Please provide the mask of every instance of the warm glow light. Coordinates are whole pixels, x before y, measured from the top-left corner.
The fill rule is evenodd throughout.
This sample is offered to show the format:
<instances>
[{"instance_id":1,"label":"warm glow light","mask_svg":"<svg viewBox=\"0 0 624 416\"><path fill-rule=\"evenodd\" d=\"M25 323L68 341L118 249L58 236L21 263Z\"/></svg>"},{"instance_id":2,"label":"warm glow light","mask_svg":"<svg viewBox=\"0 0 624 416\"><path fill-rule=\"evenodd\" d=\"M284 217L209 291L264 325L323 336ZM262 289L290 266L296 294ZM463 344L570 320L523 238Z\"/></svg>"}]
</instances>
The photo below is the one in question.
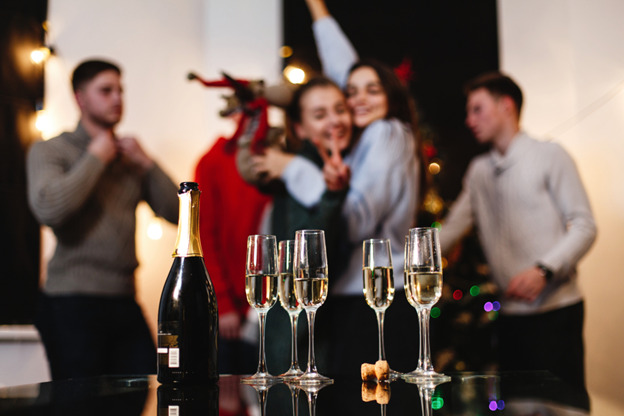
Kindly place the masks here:
<instances>
[{"instance_id":1,"label":"warm glow light","mask_svg":"<svg viewBox=\"0 0 624 416\"><path fill-rule=\"evenodd\" d=\"M285 45L280 48L280 56L283 58L287 58L291 56L292 56L293 52L292 48L289 46Z\"/></svg>"},{"instance_id":2,"label":"warm glow light","mask_svg":"<svg viewBox=\"0 0 624 416\"><path fill-rule=\"evenodd\" d=\"M440 173L441 168L440 164L436 163L437 162L433 162L429 164L428 168L429 172L433 175L438 175L436 174Z\"/></svg>"},{"instance_id":3,"label":"warm glow light","mask_svg":"<svg viewBox=\"0 0 624 416\"><path fill-rule=\"evenodd\" d=\"M160 240L163 234L162 226L160 218L156 217L149 222L149 223L147 227L147 233L148 237L152 240Z\"/></svg>"},{"instance_id":4,"label":"warm glow light","mask_svg":"<svg viewBox=\"0 0 624 416\"><path fill-rule=\"evenodd\" d=\"M301 84L305 81L306 75L304 71L300 68L292 66L287 66L283 72L286 79L293 84Z\"/></svg>"},{"instance_id":5,"label":"warm glow light","mask_svg":"<svg viewBox=\"0 0 624 416\"><path fill-rule=\"evenodd\" d=\"M30 57L31 61L36 64L40 64L47 60L50 55L51 51L48 47L41 47L36 49L31 52Z\"/></svg>"},{"instance_id":6,"label":"warm glow light","mask_svg":"<svg viewBox=\"0 0 624 416\"><path fill-rule=\"evenodd\" d=\"M43 133L50 130L51 126L51 121L45 110L38 110L36 113L35 127L39 132Z\"/></svg>"}]
</instances>

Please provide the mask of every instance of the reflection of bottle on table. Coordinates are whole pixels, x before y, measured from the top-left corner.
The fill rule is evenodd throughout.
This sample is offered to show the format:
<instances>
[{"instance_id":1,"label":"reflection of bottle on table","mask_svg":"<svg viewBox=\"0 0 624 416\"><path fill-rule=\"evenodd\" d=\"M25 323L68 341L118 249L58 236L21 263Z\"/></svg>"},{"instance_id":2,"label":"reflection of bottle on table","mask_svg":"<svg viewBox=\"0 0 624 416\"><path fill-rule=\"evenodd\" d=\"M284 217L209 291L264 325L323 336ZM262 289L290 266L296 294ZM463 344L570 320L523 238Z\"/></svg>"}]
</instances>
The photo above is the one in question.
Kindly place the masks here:
<instances>
[{"instance_id":1,"label":"reflection of bottle on table","mask_svg":"<svg viewBox=\"0 0 624 416\"><path fill-rule=\"evenodd\" d=\"M190 415L217 416L219 413L219 389L217 384L209 385L187 386L160 385L157 392L158 400L158 416L183 416Z\"/></svg>"}]
</instances>

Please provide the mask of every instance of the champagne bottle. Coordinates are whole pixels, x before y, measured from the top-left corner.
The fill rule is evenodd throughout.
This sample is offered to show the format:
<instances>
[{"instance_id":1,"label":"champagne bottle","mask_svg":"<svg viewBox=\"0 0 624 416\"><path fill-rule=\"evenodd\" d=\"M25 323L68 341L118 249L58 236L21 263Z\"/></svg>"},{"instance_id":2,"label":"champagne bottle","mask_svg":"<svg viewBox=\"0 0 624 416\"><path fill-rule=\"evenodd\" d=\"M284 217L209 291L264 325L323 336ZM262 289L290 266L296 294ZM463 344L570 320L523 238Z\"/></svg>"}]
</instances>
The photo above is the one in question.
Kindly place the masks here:
<instances>
[{"instance_id":1,"label":"champagne bottle","mask_svg":"<svg viewBox=\"0 0 624 416\"><path fill-rule=\"evenodd\" d=\"M158 353L157 380L163 384L208 384L218 380L217 361L218 311L214 288L205 266L199 236L199 190L196 182L182 182L178 194L180 205L177 240L173 254L174 260L161 295L158 316Z\"/></svg>"}]
</instances>

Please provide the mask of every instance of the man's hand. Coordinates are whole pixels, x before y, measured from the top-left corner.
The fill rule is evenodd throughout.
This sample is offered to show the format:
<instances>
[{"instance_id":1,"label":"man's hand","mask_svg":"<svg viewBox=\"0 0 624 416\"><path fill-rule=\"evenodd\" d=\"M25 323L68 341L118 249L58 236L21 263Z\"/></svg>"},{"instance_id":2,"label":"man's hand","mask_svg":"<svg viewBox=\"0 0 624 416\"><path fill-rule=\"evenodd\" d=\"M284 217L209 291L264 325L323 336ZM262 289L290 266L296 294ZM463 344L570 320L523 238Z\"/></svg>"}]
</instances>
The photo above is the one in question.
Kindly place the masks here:
<instances>
[{"instance_id":1,"label":"man's hand","mask_svg":"<svg viewBox=\"0 0 624 416\"><path fill-rule=\"evenodd\" d=\"M545 287L547 283L542 271L537 267L533 267L523 271L512 278L506 292L506 296L513 299L522 300L529 302L533 302L539 295Z\"/></svg>"},{"instance_id":2,"label":"man's hand","mask_svg":"<svg viewBox=\"0 0 624 416\"><path fill-rule=\"evenodd\" d=\"M231 312L223 314L219 318L219 333L222 338L232 340L241 338L240 337L241 321L239 315L235 312Z\"/></svg>"},{"instance_id":3,"label":"man's hand","mask_svg":"<svg viewBox=\"0 0 624 416\"><path fill-rule=\"evenodd\" d=\"M126 162L138 166L145 172L149 170L153 166L154 162L144 151L137 140L133 137L124 136L119 138L117 141L117 145L120 153Z\"/></svg>"},{"instance_id":4,"label":"man's hand","mask_svg":"<svg viewBox=\"0 0 624 416\"><path fill-rule=\"evenodd\" d=\"M88 146L87 151L95 156L105 164L110 163L117 155L118 151L117 144L112 131L109 130L103 131L94 136Z\"/></svg>"}]
</instances>

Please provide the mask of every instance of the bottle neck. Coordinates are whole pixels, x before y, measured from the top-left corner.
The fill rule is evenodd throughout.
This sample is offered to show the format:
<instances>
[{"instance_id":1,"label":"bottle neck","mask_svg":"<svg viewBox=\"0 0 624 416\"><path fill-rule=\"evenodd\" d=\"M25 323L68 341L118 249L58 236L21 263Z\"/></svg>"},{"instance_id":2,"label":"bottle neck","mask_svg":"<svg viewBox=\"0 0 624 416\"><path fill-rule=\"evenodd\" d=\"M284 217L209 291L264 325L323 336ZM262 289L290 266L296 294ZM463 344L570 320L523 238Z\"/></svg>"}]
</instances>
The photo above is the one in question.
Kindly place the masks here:
<instances>
[{"instance_id":1,"label":"bottle neck","mask_svg":"<svg viewBox=\"0 0 624 416\"><path fill-rule=\"evenodd\" d=\"M199 234L199 202L200 190L190 190L178 194L180 203L178 227L178 233L173 257L203 257Z\"/></svg>"}]
</instances>

